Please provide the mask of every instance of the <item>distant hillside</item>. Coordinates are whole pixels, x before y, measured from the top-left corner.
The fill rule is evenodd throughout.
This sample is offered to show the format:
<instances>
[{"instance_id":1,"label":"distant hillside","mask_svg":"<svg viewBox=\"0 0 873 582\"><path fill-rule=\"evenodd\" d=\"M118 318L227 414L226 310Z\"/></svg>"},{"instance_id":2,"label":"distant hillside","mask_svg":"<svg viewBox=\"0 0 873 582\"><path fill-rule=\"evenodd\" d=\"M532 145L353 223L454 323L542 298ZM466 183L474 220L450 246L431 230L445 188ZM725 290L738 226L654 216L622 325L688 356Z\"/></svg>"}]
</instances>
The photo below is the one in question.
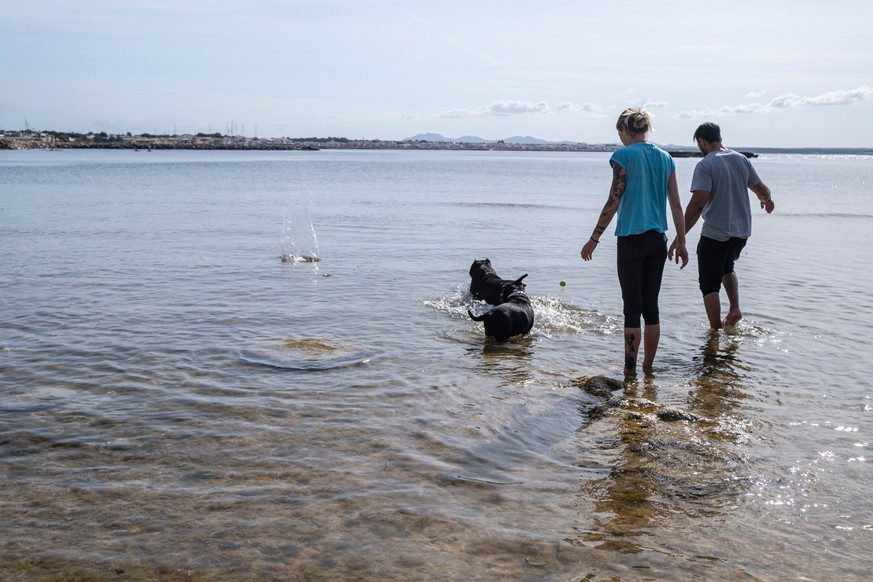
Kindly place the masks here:
<instances>
[{"instance_id":1,"label":"distant hillside","mask_svg":"<svg viewBox=\"0 0 873 582\"><path fill-rule=\"evenodd\" d=\"M514 136L512 137L502 140L506 143L517 144L543 144L554 143L549 141L536 138L529 136Z\"/></svg>"},{"instance_id":2,"label":"distant hillside","mask_svg":"<svg viewBox=\"0 0 873 582\"><path fill-rule=\"evenodd\" d=\"M561 143L577 143L575 142L553 142L529 136L514 136L500 140L494 139L486 139L476 136L471 136L467 135L455 138L448 137L435 133L423 133L405 139L402 141L420 141L444 143L468 143L472 144L493 143L521 144L534 145L543 145Z\"/></svg>"},{"instance_id":3,"label":"distant hillside","mask_svg":"<svg viewBox=\"0 0 873 582\"><path fill-rule=\"evenodd\" d=\"M444 143L474 143L478 144L485 143L493 143L497 140L486 140L480 137L467 135L456 138L446 137L440 134L434 133L423 133L405 139L402 141L420 141Z\"/></svg>"},{"instance_id":4,"label":"distant hillside","mask_svg":"<svg viewBox=\"0 0 873 582\"><path fill-rule=\"evenodd\" d=\"M422 134L418 134L412 137L406 138L402 141L416 141L439 142L452 142L456 141L456 140L445 137L439 134L433 133L424 133Z\"/></svg>"},{"instance_id":5,"label":"distant hillside","mask_svg":"<svg viewBox=\"0 0 873 582\"><path fill-rule=\"evenodd\" d=\"M479 137L466 135L449 141L454 141L458 143L487 143L490 141Z\"/></svg>"}]
</instances>

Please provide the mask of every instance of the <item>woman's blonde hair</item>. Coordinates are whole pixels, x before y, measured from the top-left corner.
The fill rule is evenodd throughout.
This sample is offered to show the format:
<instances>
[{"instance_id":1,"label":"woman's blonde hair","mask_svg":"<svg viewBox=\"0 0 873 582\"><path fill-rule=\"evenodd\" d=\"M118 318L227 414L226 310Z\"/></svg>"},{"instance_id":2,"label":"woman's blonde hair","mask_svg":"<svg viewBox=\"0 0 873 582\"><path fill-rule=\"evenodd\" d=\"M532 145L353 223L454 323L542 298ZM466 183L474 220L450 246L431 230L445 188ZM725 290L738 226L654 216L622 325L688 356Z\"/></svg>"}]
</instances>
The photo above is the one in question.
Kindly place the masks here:
<instances>
[{"instance_id":1,"label":"woman's blonde hair","mask_svg":"<svg viewBox=\"0 0 873 582\"><path fill-rule=\"evenodd\" d=\"M637 107L630 107L623 111L619 117L616 125L616 129L623 129L634 135L644 134L652 130L652 116L642 106Z\"/></svg>"}]
</instances>

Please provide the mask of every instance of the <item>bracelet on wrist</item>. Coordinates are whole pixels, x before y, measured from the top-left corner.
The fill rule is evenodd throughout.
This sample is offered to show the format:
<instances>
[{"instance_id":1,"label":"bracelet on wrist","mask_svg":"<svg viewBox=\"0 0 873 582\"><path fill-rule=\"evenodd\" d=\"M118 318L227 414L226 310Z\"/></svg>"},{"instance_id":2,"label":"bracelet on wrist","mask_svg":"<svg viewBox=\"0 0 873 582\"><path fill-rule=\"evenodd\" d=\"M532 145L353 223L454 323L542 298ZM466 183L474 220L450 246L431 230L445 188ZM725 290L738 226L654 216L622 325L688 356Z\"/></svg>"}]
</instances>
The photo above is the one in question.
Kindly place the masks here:
<instances>
[{"instance_id":1,"label":"bracelet on wrist","mask_svg":"<svg viewBox=\"0 0 873 582\"><path fill-rule=\"evenodd\" d=\"M599 244L599 240L596 240L592 238L594 237L590 237L589 240L594 243L595 243L595 245Z\"/></svg>"}]
</instances>

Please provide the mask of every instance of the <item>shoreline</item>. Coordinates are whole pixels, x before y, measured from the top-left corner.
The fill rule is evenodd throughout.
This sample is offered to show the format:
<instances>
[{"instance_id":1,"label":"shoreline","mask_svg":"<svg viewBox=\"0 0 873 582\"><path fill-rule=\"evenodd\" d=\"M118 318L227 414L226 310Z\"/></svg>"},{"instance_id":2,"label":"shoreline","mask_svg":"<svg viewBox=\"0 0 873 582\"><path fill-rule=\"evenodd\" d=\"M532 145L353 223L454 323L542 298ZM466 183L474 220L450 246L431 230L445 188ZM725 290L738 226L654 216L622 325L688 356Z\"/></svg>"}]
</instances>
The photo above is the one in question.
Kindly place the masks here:
<instances>
[{"instance_id":1,"label":"shoreline","mask_svg":"<svg viewBox=\"0 0 873 582\"><path fill-rule=\"evenodd\" d=\"M235 137L143 136L104 139L14 138L0 138L0 151L38 149L49 150L88 149L123 150L204 150L227 151L314 151L336 149L386 150L410 150L481 151L602 153L615 151L620 146L616 144L556 143L457 142L374 140L351 140L344 138L288 138L266 139ZM873 148L773 148L769 147L753 148L732 148L750 158L765 154L848 155L873 155ZM694 149L658 144L675 158L689 158L702 157L701 153Z\"/></svg>"}]
</instances>

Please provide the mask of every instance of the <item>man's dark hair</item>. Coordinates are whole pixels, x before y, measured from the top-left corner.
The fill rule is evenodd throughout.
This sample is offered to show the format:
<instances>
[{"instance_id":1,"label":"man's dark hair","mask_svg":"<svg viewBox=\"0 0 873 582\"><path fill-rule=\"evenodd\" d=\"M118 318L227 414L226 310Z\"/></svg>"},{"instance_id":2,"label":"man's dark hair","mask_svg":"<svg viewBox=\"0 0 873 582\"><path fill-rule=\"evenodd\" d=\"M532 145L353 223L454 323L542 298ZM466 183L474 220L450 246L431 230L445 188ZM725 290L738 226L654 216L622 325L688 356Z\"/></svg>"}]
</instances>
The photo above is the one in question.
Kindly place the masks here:
<instances>
[{"instance_id":1,"label":"man's dark hair","mask_svg":"<svg viewBox=\"0 0 873 582\"><path fill-rule=\"evenodd\" d=\"M711 122L707 122L700 125L695 132L693 138L695 141L701 139L707 142L713 143L718 142L719 144L722 140L720 131L720 127L716 124Z\"/></svg>"}]
</instances>

